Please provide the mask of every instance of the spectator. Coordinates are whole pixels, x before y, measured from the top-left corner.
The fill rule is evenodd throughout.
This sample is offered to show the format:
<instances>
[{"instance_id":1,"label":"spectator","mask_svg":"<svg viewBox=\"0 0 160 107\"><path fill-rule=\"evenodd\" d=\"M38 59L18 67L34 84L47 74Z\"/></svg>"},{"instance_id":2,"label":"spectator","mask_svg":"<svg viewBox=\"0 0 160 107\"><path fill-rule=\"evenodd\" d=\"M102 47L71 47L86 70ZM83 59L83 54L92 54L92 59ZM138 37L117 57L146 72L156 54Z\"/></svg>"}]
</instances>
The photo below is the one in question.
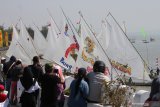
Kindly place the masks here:
<instances>
[{"instance_id":1,"label":"spectator","mask_svg":"<svg viewBox=\"0 0 160 107\"><path fill-rule=\"evenodd\" d=\"M19 79L23 74L23 66L21 60L22 59L18 59L15 64L15 65L11 74L11 87L10 91L11 89L10 100L11 105L16 105L17 101L17 82Z\"/></svg>"},{"instance_id":2,"label":"spectator","mask_svg":"<svg viewBox=\"0 0 160 107\"><path fill-rule=\"evenodd\" d=\"M88 99L87 97L88 101L88 102L93 103L101 103L101 89L103 85L104 81L110 81L110 79L104 74L105 70L105 63L101 61L96 61L93 66L93 72L88 73L87 77L86 77L88 81L90 91L89 92Z\"/></svg>"},{"instance_id":3,"label":"spectator","mask_svg":"<svg viewBox=\"0 0 160 107\"><path fill-rule=\"evenodd\" d=\"M147 103L151 106L148 107L159 107L160 103L160 77L157 77L153 79L151 86L151 90L149 98L144 102Z\"/></svg>"},{"instance_id":4,"label":"spectator","mask_svg":"<svg viewBox=\"0 0 160 107\"><path fill-rule=\"evenodd\" d=\"M6 77L6 90L8 91L8 95L7 95L9 99L10 92L11 78L11 73L15 64L16 60L16 57L15 56L11 56L9 61L5 63L4 62L3 71Z\"/></svg>"},{"instance_id":5,"label":"spectator","mask_svg":"<svg viewBox=\"0 0 160 107\"><path fill-rule=\"evenodd\" d=\"M131 76L128 81L129 85L131 86L133 82Z\"/></svg>"},{"instance_id":6,"label":"spectator","mask_svg":"<svg viewBox=\"0 0 160 107\"><path fill-rule=\"evenodd\" d=\"M70 95L68 101L68 107L87 107L87 103L86 99L89 92L89 88L87 83L88 82L84 81L84 79L86 75L86 69L84 68L79 68L78 70L78 74L76 79L72 81L71 85L70 86Z\"/></svg>"},{"instance_id":7,"label":"spectator","mask_svg":"<svg viewBox=\"0 0 160 107\"><path fill-rule=\"evenodd\" d=\"M38 81L39 85L41 80L43 73L44 75L42 67L40 63L39 57L38 56L34 56L32 62L33 60L33 64L28 67L30 67L34 77L34 78Z\"/></svg>"},{"instance_id":8,"label":"spectator","mask_svg":"<svg viewBox=\"0 0 160 107\"><path fill-rule=\"evenodd\" d=\"M62 82L58 84L57 83L57 87L58 99L57 97L58 102L58 106L56 107L63 107L64 105L65 99L64 92L65 86L64 77L62 72L62 68L60 66L56 65L54 65L54 71L55 75L56 75L60 78L62 78Z\"/></svg>"},{"instance_id":9,"label":"spectator","mask_svg":"<svg viewBox=\"0 0 160 107\"><path fill-rule=\"evenodd\" d=\"M46 65L45 63L45 74L42 76L41 85L42 90L41 95L41 107L57 107L58 103L58 99L57 101L58 97L57 90L57 85L62 82L62 83L64 82L63 78L60 77L62 76L59 77L53 72L54 68L53 69L53 64L51 64L47 63Z\"/></svg>"},{"instance_id":10,"label":"spectator","mask_svg":"<svg viewBox=\"0 0 160 107\"><path fill-rule=\"evenodd\" d=\"M30 68L29 67L25 67L24 70L23 75L20 79L17 84L17 88L20 90L22 90L22 93L20 98L20 102L22 106L23 107L36 107L36 103L39 90L40 87L39 86L37 81L35 81L37 80L33 78L33 75Z\"/></svg>"}]
</instances>

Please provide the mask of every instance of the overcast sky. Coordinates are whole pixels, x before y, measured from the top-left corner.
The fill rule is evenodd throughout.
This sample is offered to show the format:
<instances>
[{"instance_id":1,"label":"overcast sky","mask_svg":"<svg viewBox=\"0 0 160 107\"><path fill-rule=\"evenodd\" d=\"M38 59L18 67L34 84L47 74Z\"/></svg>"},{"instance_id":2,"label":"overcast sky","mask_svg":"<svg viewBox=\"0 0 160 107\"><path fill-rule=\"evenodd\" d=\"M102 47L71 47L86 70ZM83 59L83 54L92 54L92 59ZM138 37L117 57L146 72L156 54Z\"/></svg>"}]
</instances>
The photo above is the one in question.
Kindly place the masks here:
<instances>
[{"instance_id":1,"label":"overcast sky","mask_svg":"<svg viewBox=\"0 0 160 107\"><path fill-rule=\"evenodd\" d=\"M99 31L101 24L100 24L102 19L106 16L108 12L111 12L113 16L117 19L117 20L122 26L122 22L125 21L128 33L129 32L140 32L141 28L143 28L148 32L160 32L160 0L0 0L0 25L4 25L6 27L10 26L11 24L15 24L17 23L19 18L21 17L22 18L24 23L28 26L32 26L33 22L38 26L44 25L48 23L49 17L49 13L48 15L47 9L50 9L49 10L56 21L59 25L62 19L62 13L60 9L60 5L62 7L65 12L71 19L75 24L79 19L78 11L81 10L85 18L90 25L91 23L96 30L97 31Z\"/></svg>"}]
</instances>

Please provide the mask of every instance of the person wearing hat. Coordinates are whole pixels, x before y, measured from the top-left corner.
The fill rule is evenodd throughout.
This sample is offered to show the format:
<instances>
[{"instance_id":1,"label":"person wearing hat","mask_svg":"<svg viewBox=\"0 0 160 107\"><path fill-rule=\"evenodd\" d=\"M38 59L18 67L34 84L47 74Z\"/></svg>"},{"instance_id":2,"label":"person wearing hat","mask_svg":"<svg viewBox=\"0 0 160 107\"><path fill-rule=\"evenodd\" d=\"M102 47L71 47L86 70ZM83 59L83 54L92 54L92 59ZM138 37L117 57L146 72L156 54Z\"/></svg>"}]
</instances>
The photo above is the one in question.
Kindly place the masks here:
<instances>
[{"instance_id":1,"label":"person wearing hat","mask_svg":"<svg viewBox=\"0 0 160 107\"><path fill-rule=\"evenodd\" d=\"M57 107L58 99L57 101L58 96L57 91L57 85L62 82L63 82L63 78L62 80L61 75L59 78L56 74L55 76L53 64L47 63L45 65L45 73L42 77L41 84L42 91L41 92L41 103L40 107ZM57 73L59 74L58 71Z\"/></svg>"},{"instance_id":2,"label":"person wearing hat","mask_svg":"<svg viewBox=\"0 0 160 107\"><path fill-rule=\"evenodd\" d=\"M0 84L0 103L4 102L7 98L7 96L8 95L4 94L4 86Z\"/></svg>"}]
</instances>

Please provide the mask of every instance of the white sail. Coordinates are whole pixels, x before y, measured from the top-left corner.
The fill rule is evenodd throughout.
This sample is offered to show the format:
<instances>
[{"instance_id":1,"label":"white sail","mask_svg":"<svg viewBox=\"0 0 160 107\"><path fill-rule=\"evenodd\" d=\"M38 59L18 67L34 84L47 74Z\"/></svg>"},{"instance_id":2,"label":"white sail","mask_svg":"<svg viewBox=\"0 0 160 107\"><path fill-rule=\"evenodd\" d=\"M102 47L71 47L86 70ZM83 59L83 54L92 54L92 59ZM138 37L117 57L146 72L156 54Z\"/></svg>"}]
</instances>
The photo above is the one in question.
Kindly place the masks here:
<instances>
[{"instance_id":1,"label":"white sail","mask_svg":"<svg viewBox=\"0 0 160 107\"><path fill-rule=\"evenodd\" d=\"M26 28L23 23L21 19L20 22L21 26L20 30L20 33L18 41L22 46L25 50L27 54L28 54L30 59L31 59L35 56L38 56L38 54L34 45L33 44L33 40L28 33L28 30L27 32Z\"/></svg>"},{"instance_id":2,"label":"white sail","mask_svg":"<svg viewBox=\"0 0 160 107\"><path fill-rule=\"evenodd\" d=\"M35 47L37 52L38 52L38 54L43 56L45 52L46 48L47 42L45 38L38 28L36 26L32 29L34 29L34 36L33 43Z\"/></svg>"},{"instance_id":3,"label":"white sail","mask_svg":"<svg viewBox=\"0 0 160 107\"><path fill-rule=\"evenodd\" d=\"M52 18L51 17L50 24L49 26L48 24L48 33L46 39L47 43L46 48L46 50L44 54L43 58L51 62L54 62L60 65L59 61L57 61L56 55L59 53L57 53L60 46L61 48L61 45L58 45L58 40L57 40L60 35L61 35L60 32L59 32L57 27Z\"/></svg>"},{"instance_id":4,"label":"white sail","mask_svg":"<svg viewBox=\"0 0 160 107\"><path fill-rule=\"evenodd\" d=\"M115 71L113 71L113 75L116 75L116 71L120 74L124 74L129 77L132 77L143 80L150 80L149 76L144 73L145 69L144 64L140 56L134 48L122 30L115 21L111 15L110 14L107 18L108 23L107 22L105 23L110 25L107 26L110 26L108 35L105 36L110 36L109 39L109 43L106 49L107 55L109 56L112 66L113 67L117 70ZM107 39L106 41L108 41ZM104 38L105 40L105 37Z\"/></svg>"},{"instance_id":5,"label":"white sail","mask_svg":"<svg viewBox=\"0 0 160 107\"><path fill-rule=\"evenodd\" d=\"M111 33L111 29L110 24L106 21L103 20L102 23L101 28L102 26L101 31L97 36L97 38L102 46L103 46L104 50L106 51L109 44L110 37Z\"/></svg>"},{"instance_id":6,"label":"white sail","mask_svg":"<svg viewBox=\"0 0 160 107\"><path fill-rule=\"evenodd\" d=\"M52 27L50 27L54 25L50 24L52 25L48 26L48 32L46 40L47 40L46 50L43 57L45 59L52 62L56 62L57 63L55 59L54 61L55 53L58 51L55 51L59 48L56 48L57 46L56 42L55 39L56 41L55 37L57 36L55 32L54 31L54 27L52 31Z\"/></svg>"},{"instance_id":7,"label":"white sail","mask_svg":"<svg viewBox=\"0 0 160 107\"><path fill-rule=\"evenodd\" d=\"M91 31L87 25L84 21L85 20L81 20L81 33L80 38L81 38L79 43L80 45L80 49L79 54L80 54L77 61L77 67L84 67L86 68L88 72L92 71L93 65L96 60L100 60L105 62L106 66L107 66L109 71L111 71L111 66L108 59L98 42L95 37L93 32L91 32Z\"/></svg>"},{"instance_id":8,"label":"white sail","mask_svg":"<svg viewBox=\"0 0 160 107\"><path fill-rule=\"evenodd\" d=\"M58 64L67 69L70 69L71 70L75 64L75 59L71 57L70 52L71 54L72 48L77 48L76 45L76 44L73 38L74 36L72 31L71 33L71 29L69 25L65 20L64 23L61 33L57 33L56 29L57 29L53 20L51 20L51 26L49 26L49 29L47 37L47 47L45 55L44 53L44 58L50 61L56 62Z\"/></svg>"},{"instance_id":9,"label":"white sail","mask_svg":"<svg viewBox=\"0 0 160 107\"><path fill-rule=\"evenodd\" d=\"M13 30L12 41L10 45L8 50L7 51L6 56L11 57L13 54L17 59L21 59L24 65L25 64L31 64L31 60L27 54L25 50L19 42L19 36L17 31L15 27L16 26L13 26Z\"/></svg>"}]
</instances>

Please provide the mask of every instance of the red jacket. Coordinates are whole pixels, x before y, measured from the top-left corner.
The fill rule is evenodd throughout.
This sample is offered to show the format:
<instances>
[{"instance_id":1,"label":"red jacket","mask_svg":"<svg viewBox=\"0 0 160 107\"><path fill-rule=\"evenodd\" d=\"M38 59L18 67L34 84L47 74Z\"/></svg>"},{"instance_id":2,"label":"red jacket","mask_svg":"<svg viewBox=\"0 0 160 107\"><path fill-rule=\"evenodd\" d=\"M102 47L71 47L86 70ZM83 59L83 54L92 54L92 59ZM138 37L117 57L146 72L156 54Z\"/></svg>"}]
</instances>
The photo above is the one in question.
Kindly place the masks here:
<instances>
[{"instance_id":1,"label":"red jacket","mask_svg":"<svg viewBox=\"0 0 160 107\"><path fill-rule=\"evenodd\" d=\"M7 95L2 93L1 95L0 93L0 103L4 102L6 100L7 96Z\"/></svg>"}]
</instances>

